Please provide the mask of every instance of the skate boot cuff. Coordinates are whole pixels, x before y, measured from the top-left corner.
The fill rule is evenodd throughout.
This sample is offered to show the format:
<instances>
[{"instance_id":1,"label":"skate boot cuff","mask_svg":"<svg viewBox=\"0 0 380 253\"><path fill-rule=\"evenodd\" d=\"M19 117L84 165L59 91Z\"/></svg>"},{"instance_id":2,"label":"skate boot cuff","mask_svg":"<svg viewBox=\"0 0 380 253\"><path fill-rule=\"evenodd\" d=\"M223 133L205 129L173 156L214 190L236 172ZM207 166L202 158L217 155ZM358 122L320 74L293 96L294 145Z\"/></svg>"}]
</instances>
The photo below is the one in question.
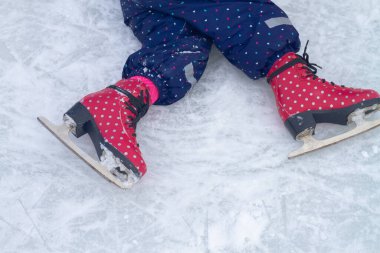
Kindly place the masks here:
<instances>
[{"instance_id":1,"label":"skate boot cuff","mask_svg":"<svg viewBox=\"0 0 380 253\"><path fill-rule=\"evenodd\" d=\"M298 50L295 49L289 44L282 49L273 54L271 57L269 57L265 66L262 71L262 76L267 76L270 72L275 63L278 63L278 60L282 58L284 55L288 55L290 53L294 53L298 51Z\"/></svg>"},{"instance_id":2,"label":"skate boot cuff","mask_svg":"<svg viewBox=\"0 0 380 253\"><path fill-rule=\"evenodd\" d=\"M135 80L143 82L146 86L149 91L150 97L150 103L151 105L155 103L158 99L159 97L159 93L157 88L155 84L149 79L143 76L134 76L128 79L133 80Z\"/></svg>"},{"instance_id":3,"label":"skate boot cuff","mask_svg":"<svg viewBox=\"0 0 380 253\"><path fill-rule=\"evenodd\" d=\"M277 60L274 64L272 68L269 72L267 77L267 81L270 85L270 83L273 79L275 77L291 67L299 63L303 64L307 64L307 63L304 58L294 53L288 53L281 58ZM284 64L280 67L276 69L274 68L278 65L281 65L281 62L284 60L282 59L291 55L295 55L296 56L294 60L293 58L291 61Z\"/></svg>"}]
</instances>

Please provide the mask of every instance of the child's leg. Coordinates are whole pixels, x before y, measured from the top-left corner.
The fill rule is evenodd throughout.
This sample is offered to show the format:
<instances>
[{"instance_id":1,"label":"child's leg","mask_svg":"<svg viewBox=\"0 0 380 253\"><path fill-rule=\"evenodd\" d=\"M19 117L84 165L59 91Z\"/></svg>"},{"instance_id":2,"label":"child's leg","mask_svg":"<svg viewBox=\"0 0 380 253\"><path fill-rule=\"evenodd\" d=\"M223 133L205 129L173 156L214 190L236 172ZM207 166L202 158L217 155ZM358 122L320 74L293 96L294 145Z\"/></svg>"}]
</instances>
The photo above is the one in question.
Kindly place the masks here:
<instances>
[{"instance_id":1,"label":"child's leg","mask_svg":"<svg viewBox=\"0 0 380 253\"><path fill-rule=\"evenodd\" d=\"M195 82L199 80L205 69L208 59L209 52L212 44L211 40L190 27L184 20L173 17L167 14L143 8L132 2L122 0L121 2L126 24L131 27L135 35L142 42L142 48L128 58L123 71L123 78L135 76L143 76L149 78L157 87L159 91L159 97L155 104L167 105L175 102L182 98Z\"/></svg>"},{"instance_id":2,"label":"child's leg","mask_svg":"<svg viewBox=\"0 0 380 253\"><path fill-rule=\"evenodd\" d=\"M257 79L265 76L274 62L283 55L289 52L297 52L300 46L299 35L284 12L280 8L270 1L264 0L243 1L221 0L197 1L193 0L175 1L159 1L147 0L140 3L153 10L168 14L185 20L193 27L200 32L213 39L213 41L218 48L226 57L229 61L253 79Z\"/></svg>"},{"instance_id":3,"label":"child's leg","mask_svg":"<svg viewBox=\"0 0 380 253\"><path fill-rule=\"evenodd\" d=\"M162 104L169 104L175 102L185 95L186 91L199 79L205 69L211 44L211 40L193 30L182 20L160 13L141 8L131 1L122 1L122 5L126 23L130 26L143 45L141 50L130 56L124 69L123 75L124 79L104 89L87 95L66 112L64 119L76 138L88 133L94 145L101 163L94 167L109 179L124 187L130 187L135 183L146 173L147 169L136 138L136 127L138 122L147 112L151 103Z\"/></svg>"},{"instance_id":4,"label":"child's leg","mask_svg":"<svg viewBox=\"0 0 380 253\"><path fill-rule=\"evenodd\" d=\"M149 9L170 15L184 20L198 31L211 38L229 61L253 79L268 76L268 81L274 90L279 112L284 122L294 137L309 140L315 129L316 124L323 122L345 125L352 117L357 118L356 111L369 113L380 109L380 94L373 90L348 88L334 84L316 76L317 65L309 62L309 58L306 52L301 56L294 53L299 50L300 42L298 33L282 10L269 0L203 0L183 0L179 1L167 0L140 0L139 4ZM371 123L343 137L345 138L369 129L379 123ZM337 138L324 142L324 145L335 143ZM315 147L319 145L315 141L308 147Z\"/></svg>"}]
</instances>

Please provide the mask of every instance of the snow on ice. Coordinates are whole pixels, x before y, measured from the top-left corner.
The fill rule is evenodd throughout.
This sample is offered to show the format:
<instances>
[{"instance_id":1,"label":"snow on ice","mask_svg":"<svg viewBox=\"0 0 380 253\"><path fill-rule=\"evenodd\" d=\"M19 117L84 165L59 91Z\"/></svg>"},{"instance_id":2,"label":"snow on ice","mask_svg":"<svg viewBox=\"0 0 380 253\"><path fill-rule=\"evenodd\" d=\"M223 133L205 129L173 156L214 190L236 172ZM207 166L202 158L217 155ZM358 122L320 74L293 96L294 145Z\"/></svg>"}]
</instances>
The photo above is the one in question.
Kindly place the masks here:
<instances>
[{"instance_id":1,"label":"snow on ice","mask_svg":"<svg viewBox=\"0 0 380 253\"><path fill-rule=\"evenodd\" d=\"M170 107L152 107L138 127L138 138L150 171L132 190L122 191L102 178L71 153L37 122L36 117L42 114L58 124L66 110L87 93L98 90L119 80L125 59L141 46L124 24L118 0L13 1L2 0L0 4L0 190L0 252L123 252L160 253L229 252L303 252L378 253L380 248L380 158L379 154L380 128L339 144L294 160L287 160L287 153L299 147L287 132L277 113L272 92L264 80L251 81L231 65L214 48L205 75L184 99ZM286 11L301 34L302 41L310 40L309 52L311 59L324 67L320 74L327 79L351 86L380 89L380 10L377 0L323 0L319 1L277 0L278 4ZM89 138L81 138L78 144L94 155Z\"/></svg>"}]
</instances>

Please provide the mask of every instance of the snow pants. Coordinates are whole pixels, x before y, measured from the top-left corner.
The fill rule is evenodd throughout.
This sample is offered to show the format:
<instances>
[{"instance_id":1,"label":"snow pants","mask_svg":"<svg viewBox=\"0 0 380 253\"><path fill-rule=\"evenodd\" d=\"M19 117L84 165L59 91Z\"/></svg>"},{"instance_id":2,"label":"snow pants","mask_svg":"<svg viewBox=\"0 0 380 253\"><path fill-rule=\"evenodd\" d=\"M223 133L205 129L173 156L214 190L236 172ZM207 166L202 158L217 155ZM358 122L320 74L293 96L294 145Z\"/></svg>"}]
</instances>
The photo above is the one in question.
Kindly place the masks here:
<instances>
[{"instance_id":1,"label":"snow pants","mask_svg":"<svg viewBox=\"0 0 380 253\"><path fill-rule=\"evenodd\" d=\"M123 78L139 75L149 78L158 87L159 97L155 104L162 105L172 104L182 98L186 93L201 77L205 69L212 44L214 44L232 64L241 70L252 79L258 79L265 76L275 61L288 52L297 52L300 47L299 35L284 12L270 0L131 0L121 0L125 24L131 28L134 34L142 44L142 48L129 57L124 67Z\"/></svg>"}]
</instances>

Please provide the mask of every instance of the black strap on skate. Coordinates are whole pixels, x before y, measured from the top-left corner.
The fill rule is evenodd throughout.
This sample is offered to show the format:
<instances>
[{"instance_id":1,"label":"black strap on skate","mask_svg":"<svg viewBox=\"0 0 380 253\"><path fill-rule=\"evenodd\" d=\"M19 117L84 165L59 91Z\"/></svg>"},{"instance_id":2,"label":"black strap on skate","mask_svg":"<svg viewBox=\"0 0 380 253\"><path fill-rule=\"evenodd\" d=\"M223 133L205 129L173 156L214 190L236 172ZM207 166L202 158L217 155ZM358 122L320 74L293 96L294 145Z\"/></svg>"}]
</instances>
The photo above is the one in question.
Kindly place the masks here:
<instances>
[{"instance_id":1,"label":"black strap on skate","mask_svg":"<svg viewBox=\"0 0 380 253\"><path fill-rule=\"evenodd\" d=\"M280 74L289 68L299 63L304 64L305 64L305 62L303 58L299 56L299 57L290 62L289 62L285 64L275 71L267 78L267 83L268 81L269 85L273 78Z\"/></svg>"},{"instance_id":2,"label":"black strap on skate","mask_svg":"<svg viewBox=\"0 0 380 253\"><path fill-rule=\"evenodd\" d=\"M143 90L141 90L139 95L140 96L136 97L126 90L123 89L115 85L112 85L107 87L115 90L127 96L129 100L125 102L126 107L125 108L129 110L134 114L135 114L135 117L131 116L128 116L129 122L130 127L136 128L138 122L147 112L149 108L150 96L149 92L145 90L145 95ZM146 97L146 102L145 104L144 97Z\"/></svg>"},{"instance_id":3,"label":"black strap on skate","mask_svg":"<svg viewBox=\"0 0 380 253\"><path fill-rule=\"evenodd\" d=\"M312 77L314 81L315 80L320 77L317 76L318 68L321 69L323 68L314 63L310 63L309 58L309 56L307 52L307 48L309 43L309 40L308 40L304 49L303 56L297 55L297 58L290 62L284 65L275 71L267 78L267 81L270 85L270 83L273 79L275 77L283 72L289 68L299 63L305 65L301 68L306 69L307 73L306 77ZM323 84L327 81L325 79L321 79ZM330 82L331 85L337 85L333 82ZM346 87L342 85L341 87Z\"/></svg>"}]
</instances>

